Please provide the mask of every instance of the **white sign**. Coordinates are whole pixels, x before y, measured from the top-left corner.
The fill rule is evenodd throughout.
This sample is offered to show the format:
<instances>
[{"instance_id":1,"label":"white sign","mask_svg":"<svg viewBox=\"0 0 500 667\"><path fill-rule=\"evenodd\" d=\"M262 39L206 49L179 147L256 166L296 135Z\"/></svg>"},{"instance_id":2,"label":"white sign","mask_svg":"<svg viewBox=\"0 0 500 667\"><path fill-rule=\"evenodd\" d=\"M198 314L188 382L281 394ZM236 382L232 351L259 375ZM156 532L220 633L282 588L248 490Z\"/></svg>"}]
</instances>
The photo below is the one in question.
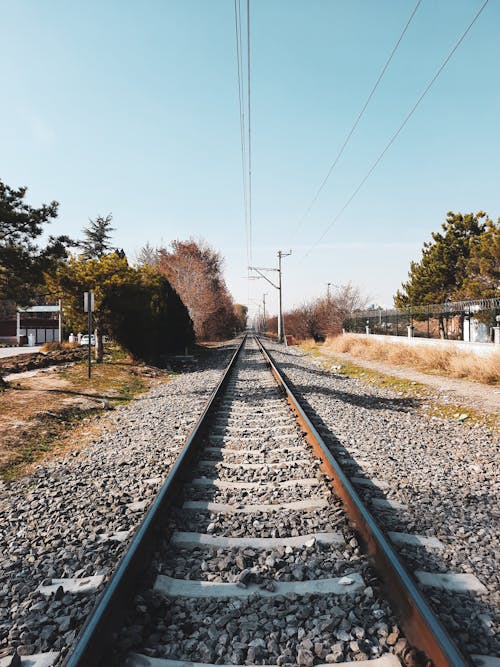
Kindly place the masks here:
<instances>
[{"instance_id":1,"label":"white sign","mask_svg":"<svg viewBox=\"0 0 500 667\"><path fill-rule=\"evenodd\" d=\"M84 292L84 312L88 312L89 292ZM95 309L94 304L94 293L90 291L90 302L91 307L90 309L93 313Z\"/></svg>"}]
</instances>

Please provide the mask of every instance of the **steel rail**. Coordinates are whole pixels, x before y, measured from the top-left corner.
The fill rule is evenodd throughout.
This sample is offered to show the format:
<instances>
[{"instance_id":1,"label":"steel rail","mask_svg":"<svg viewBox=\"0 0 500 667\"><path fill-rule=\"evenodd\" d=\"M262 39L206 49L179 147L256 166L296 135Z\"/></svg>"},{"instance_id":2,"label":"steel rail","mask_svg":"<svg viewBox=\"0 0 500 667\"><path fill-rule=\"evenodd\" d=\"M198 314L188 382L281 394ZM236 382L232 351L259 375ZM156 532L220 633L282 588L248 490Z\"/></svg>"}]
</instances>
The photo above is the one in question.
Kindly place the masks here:
<instances>
[{"instance_id":1,"label":"steel rail","mask_svg":"<svg viewBox=\"0 0 500 667\"><path fill-rule=\"evenodd\" d=\"M128 605L139 588L141 579L153 553L167 513L178 498L178 490L201 441L206 429L207 421L214 409L216 401L221 395L243 347L246 339L245 335L231 359L221 379L211 395L199 419L188 437L165 482L136 532L127 550L122 557L115 572L97 601L93 610L77 637L75 646L66 657L63 663L63 667L97 667L110 664L109 657L113 642L113 634L118 630Z\"/></svg>"},{"instance_id":2,"label":"steel rail","mask_svg":"<svg viewBox=\"0 0 500 667\"><path fill-rule=\"evenodd\" d=\"M387 590L389 599L401 616L402 626L408 640L418 649L424 652L436 667L472 667L471 659L462 654L431 609L408 571L403 564L335 458L330 451L304 410L299 399L293 393L273 357L265 348L261 341L255 337L261 352L272 373L296 415L298 422L314 452L322 461L321 469L330 477L333 488L342 501L352 526L359 537L365 551L371 559Z\"/></svg>"}]
</instances>

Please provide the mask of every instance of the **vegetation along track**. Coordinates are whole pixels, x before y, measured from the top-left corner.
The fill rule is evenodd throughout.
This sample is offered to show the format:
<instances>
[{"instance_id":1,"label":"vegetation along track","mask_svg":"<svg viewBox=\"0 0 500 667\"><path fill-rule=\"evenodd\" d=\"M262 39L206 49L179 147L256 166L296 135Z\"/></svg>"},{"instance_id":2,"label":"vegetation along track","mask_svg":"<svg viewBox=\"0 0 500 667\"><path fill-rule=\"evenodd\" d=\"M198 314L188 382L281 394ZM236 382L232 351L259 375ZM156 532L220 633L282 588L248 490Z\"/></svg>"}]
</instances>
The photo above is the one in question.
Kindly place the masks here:
<instances>
[{"instance_id":1,"label":"vegetation along track","mask_svg":"<svg viewBox=\"0 0 500 667\"><path fill-rule=\"evenodd\" d=\"M460 666L475 663L467 656L462 656L428 607L423 596L303 411L258 340L243 341L128 550L65 661L67 666L108 664L160 667L179 667L186 663L296 665L370 661L371 667L427 664ZM292 420L286 398L299 419Z\"/></svg>"}]
</instances>

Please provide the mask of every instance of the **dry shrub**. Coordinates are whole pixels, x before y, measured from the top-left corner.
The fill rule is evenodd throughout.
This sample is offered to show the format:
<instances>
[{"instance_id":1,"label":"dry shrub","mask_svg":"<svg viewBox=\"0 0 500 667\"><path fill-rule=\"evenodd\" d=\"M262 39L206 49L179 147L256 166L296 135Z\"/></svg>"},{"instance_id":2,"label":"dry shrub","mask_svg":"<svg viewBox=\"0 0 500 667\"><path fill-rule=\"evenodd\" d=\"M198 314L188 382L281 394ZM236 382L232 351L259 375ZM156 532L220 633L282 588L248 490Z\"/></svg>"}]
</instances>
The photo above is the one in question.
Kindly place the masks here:
<instances>
[{"instance_id":1,"label":"dry shrub","mask_svg":"<svg viewBox=\"0 0 500 667\"><path fill-rule=\"evenodd\" d=\"M497 384L500 380L500 352L496 352L486 357L480 357L470 354L455 355L450 361L451 374L455 377L471 378L477 381L488 384Z\"/></svg>"},{"instance_id":2,"label":"dry shrub","mask_svg":"<svg viewBox=\"0 0 500 667\"><path fill-rule=\"evenodd\" d=\"M315 348L317 344L316 341L315 342L313 338L301 338L293 336L293 344L295 345L299 345L303 347L307 350L311 350Z\"/></svg>"},{"instance_id":3,"label":"dry shrub","mask_svg":"<svg viewBox=\"0 0 500 667\"><path fill-rule=\"evenodd\" d=\"M500 382L500 352L495 352L487 356L481 357L472 353L454 349L450 347L427 347L395 342L382 342L348 334L326 339L325 347L335 352L352 354L352 356L373 361L380 361L399 366L412 368L426 372L432 372L458 378L464 378L488 384L496 384Z\"/></svg>"},{"instance_id":4,"label":"dry shrub","mask_svg":"<svg viewBox=\"0 0 500 667\"><path fill-rule=\"evenodd\" d=\"M48 342L43 344L40 348L42 352L49 352L60 351L69 349L73 349L79 345L77 343L61 342L63 343L55 342Z\"/></svg>"}]
</instances>

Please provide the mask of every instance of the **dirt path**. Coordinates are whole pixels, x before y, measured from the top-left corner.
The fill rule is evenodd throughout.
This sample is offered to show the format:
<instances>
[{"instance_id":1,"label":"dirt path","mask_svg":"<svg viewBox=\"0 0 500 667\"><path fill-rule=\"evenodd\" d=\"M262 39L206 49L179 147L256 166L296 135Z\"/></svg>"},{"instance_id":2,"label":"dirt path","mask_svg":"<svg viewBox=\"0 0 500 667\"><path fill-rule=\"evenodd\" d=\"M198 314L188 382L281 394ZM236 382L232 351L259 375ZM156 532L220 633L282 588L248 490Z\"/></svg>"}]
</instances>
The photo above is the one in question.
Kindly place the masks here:
<instances>
[{"instance_id":1,"label":"dirt path","mask_svg":"<svg viewBox=\"0 0 500 667\"><path fill-rule=\"evenodd\" d=\"M102 412L133 398L135 394L150 387L154 381L150 378L161 375L161 381L168 381L168 374L155 368L152 377L148 366L135 366L130 359L120 351L109 348L104 364L94 365L91 381L87 377L87 368L85 362L80 362L29 370L7 375L9 387L0 394L0 478L9 479L24 467L63 448L82 441L93 422Z\"/></svg>"},{"instance_id":2,"label":"dirt path","mask_svg":"<svg viewBox=\"0 0 500 667\"><path fill-rule=\"evenodd\" d=\"M345 353L330 351L322 347L319 351L321 355L330 356L381 373L405 380L414 381L431 387L439 392L437 399L441 398L445 402L455 402L473 409L478 412L500 415L500 387L491 386L460 379L450 378L438 375L432 375L407 368L403 368L381 362L368 360Z\"/></svg>"},{"instance_id":3,"label":"dirt path","mask_svg":"<svg viewBox=\"0 0 500 667\"><path fill-rule=\"evenodd\" d=\"M10 347L0 348L0 358L8 358L21 355L38 353L41 349L41 346L33 346L31 347Z\"/></svg>"}]
</instances>

